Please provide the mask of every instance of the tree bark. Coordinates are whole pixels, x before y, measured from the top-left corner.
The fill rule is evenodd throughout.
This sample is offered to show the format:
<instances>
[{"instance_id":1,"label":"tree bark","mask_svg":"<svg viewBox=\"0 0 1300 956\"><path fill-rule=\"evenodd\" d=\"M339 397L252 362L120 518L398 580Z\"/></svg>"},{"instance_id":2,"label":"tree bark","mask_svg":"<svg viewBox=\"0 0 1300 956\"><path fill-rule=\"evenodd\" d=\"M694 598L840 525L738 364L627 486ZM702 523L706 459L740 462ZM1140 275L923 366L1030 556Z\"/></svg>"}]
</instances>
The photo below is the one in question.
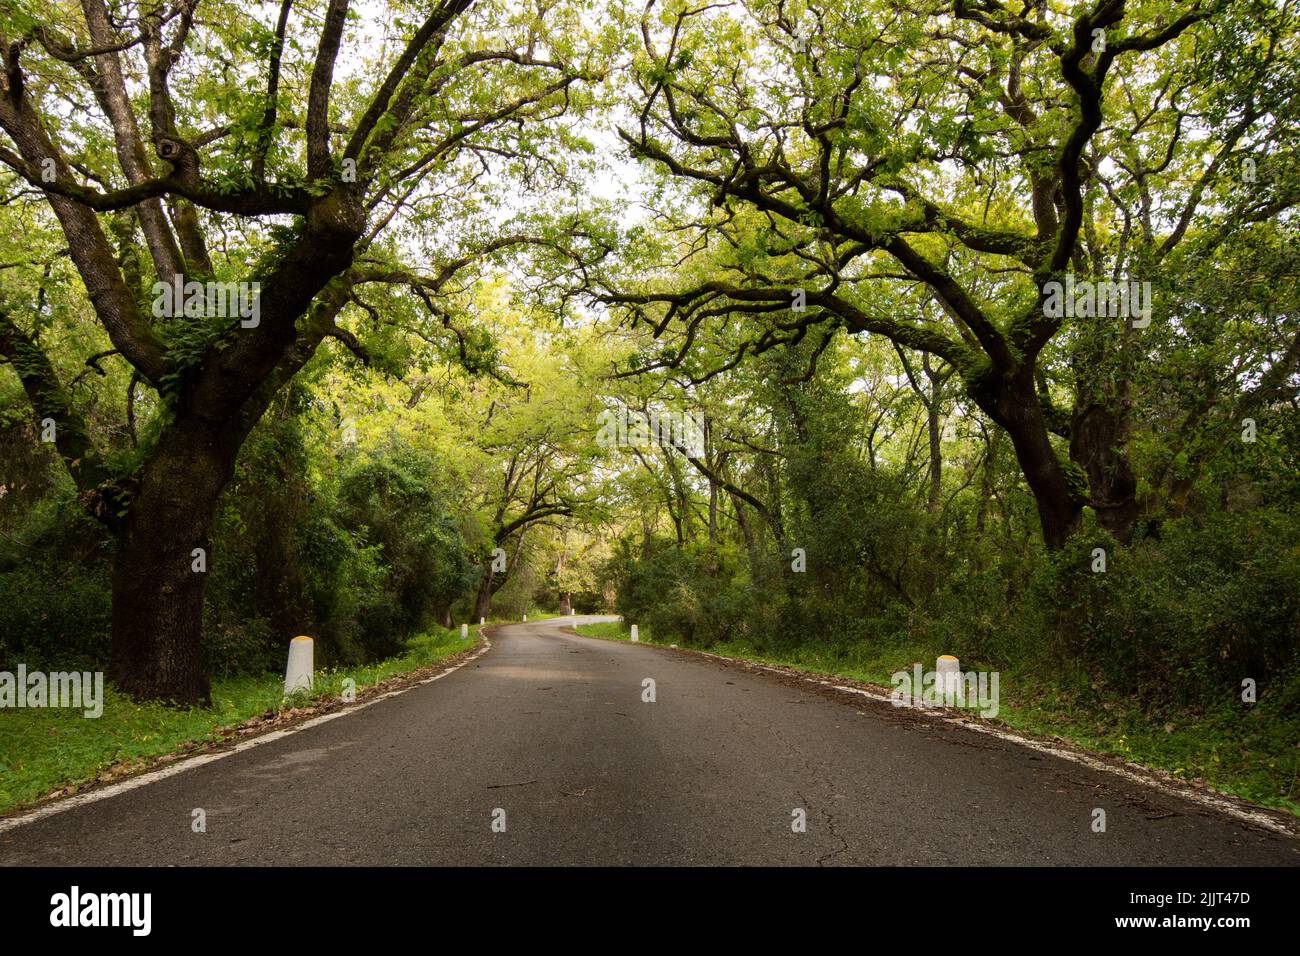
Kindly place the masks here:
<instances>
[{"instance_id":1,"label":"tree bark","mask_svg":"<svg viewBox=\"0 0 1300 956\"><path fill-rule=\"evenodd\" d=\"M1050 550L1060 549L1081 526L1082 509L1087 497L1082 474L1077 482L1072 481L1051 443L1050 434L1034 387L1031 367L1022 367L1016 374L1005 377L991 370L968 386L972 399L1004 429L1011 441L1024 477L1035 500L1045 545Z\"/></svg>"},{"instance_id":2,"label":"tree bark","mask_svg":"<svg viewBox=\"0 0 1300 956\"><path fill-rule=\"evenodd\" d=\"M1083 467L1088 477L1090 505L1096 513L1099 524L1119 542L1129 544L1132 540L1138 516L1137 485L1126 450L1125 434L1126 429L1125 412L1100 404L1093 404L1076 411L1071 429L1071 458Z\"/></svg>"},{"instance_id":3,"label":"tree bark","mask_svg":"<svg viewBox=\"0 0 1300 956\"><path fill-rule=\"evenodd\" d=\"M127 513L113 562L112 673L119 688L134 697L169 700L183 705L211 703L202 632L203 598L212 555L209 536L220 492L231 477L241 438L236 427L213 428L193 419L182 419L166 430L156 453L141 472L138 492ZM203 550L203 570L196 572L194 549Z\"/></svg>"},{"instance_id":4,"label":"tree bark","mask_svg":"<svg viewBox=\"0 0 1300 956\"><path fill-rule=\"evenodd\" d=\"M485 619L491 614L493 571L492 573L490 560L483 569L483 575L480 581L475 604L475 616L481 619Z\"/></svg>"}]
</instances>

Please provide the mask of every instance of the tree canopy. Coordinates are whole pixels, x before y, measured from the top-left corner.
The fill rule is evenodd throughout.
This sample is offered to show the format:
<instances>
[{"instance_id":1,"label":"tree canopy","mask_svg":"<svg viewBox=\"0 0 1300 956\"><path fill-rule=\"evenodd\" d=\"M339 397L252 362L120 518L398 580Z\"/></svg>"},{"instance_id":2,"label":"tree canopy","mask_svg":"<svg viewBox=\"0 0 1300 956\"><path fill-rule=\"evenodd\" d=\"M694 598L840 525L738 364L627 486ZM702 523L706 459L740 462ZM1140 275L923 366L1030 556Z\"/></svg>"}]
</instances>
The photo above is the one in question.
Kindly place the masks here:
<instances>
[{"instance_id":1,"label":"tree canopy","mask_svg":"<svg viewBox=\"0 0 1300 956\"><path fill-rule=\"evenodd\" d=\"M1220 690L1247 673L1293 673L1297 631L1300 330L1296 209L1300 52L1294 3L1271 0L883 0L683 2L602 0L290 0L249 6L218 0L12 0L0 20L0 658L108 661L123 692L185 703L206 702L211 674L274 667L288 636L315 632L334 661L383 656L426 625L535 610L617 609L687 643L737 638L777 650L806 635L840 648L920 639L990 660L1053 653L1126 688L1134 661L1189 660Z\"/></svg>"}]
</instances>

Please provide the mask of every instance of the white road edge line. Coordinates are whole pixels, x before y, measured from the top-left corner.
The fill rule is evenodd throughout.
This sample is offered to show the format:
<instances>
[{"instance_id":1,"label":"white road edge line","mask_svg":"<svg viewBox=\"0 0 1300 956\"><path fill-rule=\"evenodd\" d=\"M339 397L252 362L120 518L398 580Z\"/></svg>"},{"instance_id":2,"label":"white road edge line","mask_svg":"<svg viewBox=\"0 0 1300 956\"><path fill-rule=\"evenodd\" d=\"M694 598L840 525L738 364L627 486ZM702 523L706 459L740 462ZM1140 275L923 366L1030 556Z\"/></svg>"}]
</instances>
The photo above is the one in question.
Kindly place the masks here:
<instances>
[{"instance_id":1,"label":"white road edge line","mask_svg":"<svg viewBox=\"0 0 1300 956\"><path fill-rule=\"evenodd\" d=\"M228 749L182 758L174 763L154 770L147 770L117 783L57 800L12 817L0 818L0 834L56 814L118 795L125 792L157 782L184 772L283 738L339 718L357 713L375 704L446 677L475 660L491 649L492 643L483 631L478 630L484 645L461 662L431 677L343 709L315 717L284 729L249 738Z\"/></svg>"},{"instance_id":2,"label":"white road edge line","mask_svg":"<svg viewBox=\"0 0 1300 956\"><path fill-rule=\"evenodd\" d=\"M926 708L927 717L942 720L1096 770L1116 775L1172 797L1176 797L1294 839L1298 835L1292 828L1262 812L1245 809L1219 795L1179 787L1172 779L1161 776L1161 772L1136 765L1119 766L1084 753L1058 747L1004 730L955 717L944 716L940 708ZM640 644L636 646L681 650L695 655L747 666L867 698L892 705L889 695L854 687L848 687L791 670L705 651L685 648L670 648L666 645ZM592 635L577 635L588 638Z\"/></svg>"}]
</instances>

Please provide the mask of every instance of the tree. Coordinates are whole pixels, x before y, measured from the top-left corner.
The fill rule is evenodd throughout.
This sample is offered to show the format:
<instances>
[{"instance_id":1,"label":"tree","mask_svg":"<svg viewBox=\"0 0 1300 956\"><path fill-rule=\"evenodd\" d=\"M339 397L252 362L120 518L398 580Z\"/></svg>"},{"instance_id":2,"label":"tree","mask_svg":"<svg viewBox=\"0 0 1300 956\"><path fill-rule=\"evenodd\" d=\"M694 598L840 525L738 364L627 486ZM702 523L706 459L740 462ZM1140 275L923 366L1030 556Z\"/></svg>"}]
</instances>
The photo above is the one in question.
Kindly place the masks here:
<instances>
[{"instance_id":1,"label":"tree","mask_svg":"<svg viewBox=\"0 0 1300 956\"><path fill-rule=\"evenodd\" d=\"M504 361L518 379L475 390L460 416L466 439L483 455L475 477L477 487L476 513L480 516L484 541L479 582L474 601L474 617L490 616L493 595L507 583L522 557L526 535L534 528L553 524L559 519L581 518L591 507L595 496L590 475L597 450L592 442L593 405L578 366L564 360L555 340L527 323L538 317L507 311L509 345Z\"/></svg>"},{"instance_id":2,"label":"tree","mask_svg":"<svg viewBox=\"0 0 1300 956\"><path fill-rule=\"evenodd\" d=\"M132 383L159 396L157 424L126 469L108 449L97 448L26 318L0 303L0 353L17 370L37 418L56 422L57 448L87 507L112 530L118 542L113 575L113 670L126 693L187 703L208 700L201 627L208 534L217 497L230 479L237 451L270 400L329 337L364 357L366 349L347 323L367 310L360 293L370 286L410 288L470 361L479 338L456 317L455 282L484 259L547 237L498 229L491 200L507 176L525 177L537 188L564 175L565 130L542 124L581 104L578 87L597 76L600 46L578 53L576 13L550 6L525 17L473 0L387 4L384 43L361 42L347 0L282 4L274 24L260 22L237 4L191 0L142 5L85 0L79 5L18 3L0 17L0 126L7 139L0 160L45 197L113 353L132 369ZM412 227L439 230L431 242L389 236ZM413 248L433 261L428 270L401 264Z\"/></svg>"},{"instance_id":3,"label":"tree","mask_svg":"<svg viewBox=\"0 0 1300 956\"><path fill-rule=\"evenodd\" d=\"M1146 245L1169 252L1214 199L1242 221L1276 218L1300 198L1294 178L1284 172L1247 193L1223 173L1249 153L1280 172L1294 149L1290 80L1266 83L1267 76L1295 76L1288 11L1256 3L1174 3L1131 16L1123 0L1102 0L1067 13L1034 1L1018 13L996 2L930 2L920 11L885 0L848 0L823 9L749 0L723 9L677 3L647 8L629 107L636 120L619 129L631 152L692 191L679 205L661 204L669 230L657 261L676 263L666 274L648 269L644 251L622 273L606 273L603 300L675 342L642 368L687 367L699 381L761 351L801 341L815 328L881 335L903 348L931 355L956 371L972 401L1007 433L1037 507L1044 541L1058 549L1079 526L1086 504L1121 541L1131 536L1137 508L1127 448L1132 398L1126 369L1090 359L1090 348L1136 348L1137 315L1071 316L1053 306L1054 286L1074 280L1149 283L1160 264L1130 242L1129 197L1141 200ZM1073 406L1063 407L1051 379L1077 365ZM1262 49L1235 78L1233 53ZM1128 170L1123 184L1113 183L1112 164ZM1094 334L1098 320L1123 332Z\"/></svg>"}]
</instances>

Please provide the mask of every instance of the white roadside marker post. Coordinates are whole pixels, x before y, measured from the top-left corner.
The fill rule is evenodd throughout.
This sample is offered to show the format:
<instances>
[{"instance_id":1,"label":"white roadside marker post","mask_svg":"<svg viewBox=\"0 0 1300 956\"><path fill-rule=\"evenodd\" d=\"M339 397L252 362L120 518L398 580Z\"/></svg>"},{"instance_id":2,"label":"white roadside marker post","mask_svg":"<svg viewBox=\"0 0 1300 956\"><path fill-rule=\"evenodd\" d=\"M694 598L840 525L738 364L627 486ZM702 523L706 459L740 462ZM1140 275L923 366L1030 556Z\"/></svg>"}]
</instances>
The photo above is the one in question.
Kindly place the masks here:
<instances>
[{"instance_id":1,"label":"white roadside marker post","mask_svg":"<svg viewBox=\"0 0 1300 956\"><path fill-rule=\"evenodd\" d=\"M522 617L522 620L525 624L527 621L527 615L525 612Z\"/></svg>"},{"instance_id":2,"label":"white roadside marker post","mask_svg":"<svg viewBox=\"0 0 1300 956\"><path fill-rule=\"evenodd\" d=\"M485 617L481 616L480 619L480 626L483 626L485 623Z\"/></svg>"},{"instance_id":3,"label":"white roadside marker post","mask_svg":"<svg viewBox=\"0 0 1300 956\"><path fill-rule=\"evenodd\" d=\"M462 624L460 630L460 635L461 639L468 639L468 624Z\"/></svg>"},{"instance_id":4,"label":"white roadside marker post","mask_svg":"<svg viewBox=\"0 0 1300 956\"><path fill-rule=\"evenodd\" d=\"M639 642L638 626L634 624L630 626L630 642Z\"/></svg>"},{"instance_id":5,"label":"white roadside marker post","mask_svg":"<svg viewBox=\"0 0 1300 956\"><path fill-rule=\"evenodd\" d=\"M954 655L943 655L936 659L936 690L943 704L949 706L964 706L964 691L959 661Z\"/></svg>"},{"instance_id":6,"label":"white roadside marker post","mask_svg":"<svg viewBox=\"0 0 1300 956\"><path fill-rule=\"evenodd\" d=\"M284 682L284 694L286 698L299 690L309 690L313 687L314 671L313 663L314 655L314 640L307 636L299 636L291 639Z\"/></svg>"}]
</instances>

